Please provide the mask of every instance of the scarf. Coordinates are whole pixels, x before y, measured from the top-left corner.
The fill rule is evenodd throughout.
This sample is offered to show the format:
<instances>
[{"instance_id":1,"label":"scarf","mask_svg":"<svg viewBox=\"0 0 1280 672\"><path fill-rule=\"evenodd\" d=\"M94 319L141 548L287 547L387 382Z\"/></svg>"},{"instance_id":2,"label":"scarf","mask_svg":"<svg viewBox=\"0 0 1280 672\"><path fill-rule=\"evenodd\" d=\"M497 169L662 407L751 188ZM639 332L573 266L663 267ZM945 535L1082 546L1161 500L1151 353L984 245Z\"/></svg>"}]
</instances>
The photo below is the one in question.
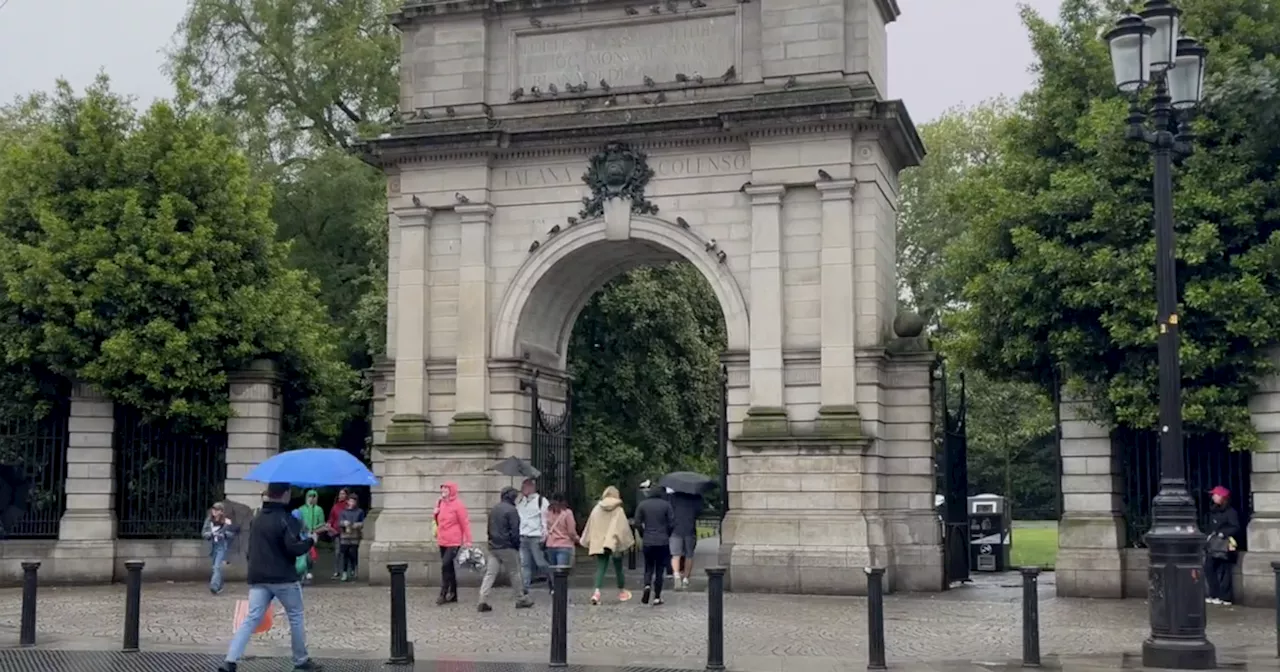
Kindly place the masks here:
<instances>
[{"instance_id":1,"label":"scarf","mask_svg":"<svg viewBox=\"0 0 1280 672\"><path fill-rule=\"evenodd\" d=\"M309 532L314 530L325 524L326 517L321 507L314 504L303 504L299 509L305 529ZM317 491L313 490L309 490L306 494L307 499L318 495Z\"/></svg>"}]
</instances>

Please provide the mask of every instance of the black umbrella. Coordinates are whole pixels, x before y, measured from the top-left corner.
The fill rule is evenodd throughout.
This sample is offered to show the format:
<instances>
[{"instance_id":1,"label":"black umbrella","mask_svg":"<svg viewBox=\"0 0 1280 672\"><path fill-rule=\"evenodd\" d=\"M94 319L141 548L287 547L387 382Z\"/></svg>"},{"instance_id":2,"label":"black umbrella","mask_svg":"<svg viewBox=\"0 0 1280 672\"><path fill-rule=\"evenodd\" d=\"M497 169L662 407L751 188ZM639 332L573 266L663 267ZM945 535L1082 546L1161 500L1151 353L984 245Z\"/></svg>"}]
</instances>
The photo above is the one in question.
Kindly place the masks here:
<instances>
[{"instance_id":1,"label":"black umbrella","mask_svg":"<svg viewBox=\"0 0 1280 672\"><path fill-rule=\"evenodd\" d=\"M716 481L709 477L695 472L681 471L667 474L660 479L659 486L667 488L675 492L693 495L701 495L717 486Z\"/></svg>"},{"instance_id":2,"label":"black umbrella","mask_svg":"<svg viewBox=\"0 0 1280 672\"><path fill-rule=\"evenodd\" d=\"M491 466L488 470L514 478L518 477L527 478L538 478L542 473L526 461L518 457L513 456L505 459Z\"/></svg>"}]
</instances>

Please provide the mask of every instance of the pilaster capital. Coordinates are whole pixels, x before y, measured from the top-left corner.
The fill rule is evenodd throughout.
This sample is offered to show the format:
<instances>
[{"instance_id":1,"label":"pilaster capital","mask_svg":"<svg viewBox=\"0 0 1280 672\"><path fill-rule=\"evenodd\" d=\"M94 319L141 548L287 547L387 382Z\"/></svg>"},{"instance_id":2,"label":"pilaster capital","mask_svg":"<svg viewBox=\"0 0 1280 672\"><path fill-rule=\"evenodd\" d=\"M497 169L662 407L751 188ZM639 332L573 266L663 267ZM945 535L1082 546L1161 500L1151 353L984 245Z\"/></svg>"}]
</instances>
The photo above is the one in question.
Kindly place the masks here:
<instances>
[{"instance_id":1,"label":"pilaster capital","mask_svg":"<svg viewBox=\"0 0 1280 672\"><path fill-rule=\"evenodd\" d=\"M397 207L393 208L393 212L399 220L400 227L429 227L430 221L434 214L434 210L425 206L409 206L407 207Z\"/></svg>"},{"instance_id":2,"label":"pilaster capital","mask_svg":"<svg viewBox=\"0 0 1280 672\"><path fill-rule=\"evenodd\" d=\"M469 203L456 205L454 209L460 216L462 223L489 223L495 211L495 207L491 204L487 203Z\"/></svg>"},{"instance_id":3,"label":"pilaster capital","mask_svg":"<svg viewBox=\"0 0 1280 672\"><path fill-rule=\"evenodd\" d=\"M773 184L771 185L748 185L742 190L751 198L753 206L766 205L780 205L786 190L786 185Z\"/></svg>"},{"instance_id":4,"label":"pilaster capital","mask_svg":"<svg viewBox=\"0 0 1280 672\"><path fill-rule=\"evenodd\" d=\"M852 200L856 191L858 184L857 180L851 179L849 180L825 181L816 182L814 186L819 192L822 201L829 201Z\"/></svg>"}]
</instances>

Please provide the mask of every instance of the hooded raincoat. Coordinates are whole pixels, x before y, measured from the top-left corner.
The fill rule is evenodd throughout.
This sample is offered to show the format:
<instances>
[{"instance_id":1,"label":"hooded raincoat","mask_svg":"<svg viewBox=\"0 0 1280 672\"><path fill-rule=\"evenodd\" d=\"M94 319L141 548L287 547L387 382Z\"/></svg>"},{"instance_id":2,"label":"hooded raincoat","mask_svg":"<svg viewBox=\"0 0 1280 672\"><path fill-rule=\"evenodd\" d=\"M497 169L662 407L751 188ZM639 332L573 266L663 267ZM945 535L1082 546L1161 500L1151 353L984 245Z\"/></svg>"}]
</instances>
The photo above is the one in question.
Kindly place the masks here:
<instances>
[{"instance_id":1,"label":"hooded raincoat","mask_svg":"<svg viewBox=\"0 0 1280 672\"><path fill-rule=\"evenodd\" d=\"M588 549L589 555L602 555L606 549L617 555L631 548L635 542L630 523L625 513L622 501L616 488L610 486L590 513L581 536L581 544Z\"/></svg>"},{"instance_id":2,"label":"hooded raincoat","mask_svg":"<svg viewBox=\"0 0 1280 672\"><path fill-rule=\"evenodd\" d=\"M443 484L446 494L437 501L434 512L434 519L437 525L437 544L442 547L452 547L469 546L473 543L468 511L458 496L458 487L456 483L448 482Z\"/></svg>"}]
</instances>

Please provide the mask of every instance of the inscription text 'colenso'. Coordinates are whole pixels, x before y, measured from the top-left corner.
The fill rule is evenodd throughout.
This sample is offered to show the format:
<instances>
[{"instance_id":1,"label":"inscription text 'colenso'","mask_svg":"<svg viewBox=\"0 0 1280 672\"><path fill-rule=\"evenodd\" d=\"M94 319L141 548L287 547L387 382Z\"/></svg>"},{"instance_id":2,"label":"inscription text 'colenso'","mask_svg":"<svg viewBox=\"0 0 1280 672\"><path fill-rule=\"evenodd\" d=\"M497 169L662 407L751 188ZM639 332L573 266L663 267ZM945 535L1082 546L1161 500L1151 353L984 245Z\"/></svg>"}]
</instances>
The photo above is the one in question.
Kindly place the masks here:
<instances>
[{"instance_id":1,"label":"inscription text 'colenso'","mask_svg":"<svg viewBox=\"0 0 1280 672\"><path fill-rule=\"evenodd\" d=\"M730 15L573 30L547 34L528 34L517 36L515 54L518 87L589 83L594 89L602 78L613 86L641 85L646 75L661 83L673 81L677 73L717 77L736 62L736 18Z\"/></svg>"}]
</instances>

